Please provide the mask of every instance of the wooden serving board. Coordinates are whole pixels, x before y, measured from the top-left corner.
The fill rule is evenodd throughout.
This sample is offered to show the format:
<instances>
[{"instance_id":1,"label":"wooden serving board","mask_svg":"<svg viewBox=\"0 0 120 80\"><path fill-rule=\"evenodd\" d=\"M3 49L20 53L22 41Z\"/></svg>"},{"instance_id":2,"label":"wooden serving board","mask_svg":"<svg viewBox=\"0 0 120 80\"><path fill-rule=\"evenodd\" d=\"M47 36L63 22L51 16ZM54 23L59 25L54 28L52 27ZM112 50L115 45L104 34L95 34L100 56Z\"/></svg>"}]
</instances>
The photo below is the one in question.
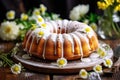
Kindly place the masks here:
<instances>
[{"instance_id":1,"label":"wooden serving board","mask_svg":"<svg viewBox=\"0 0 120 80\"><path fill-rule=\"evenodd\" d=\"M45 60L34 57L33 56L29 59L25 59L21 56L28 54L22 50L21 49L18 53L13 56L14 61L18 63L20 62L24 67L30 70L39 72L43 73L54 74L70 74L77 73L81 70L79 69L83 69L83 68L89 71L92 70L93 70L93 66L95 66L95 65L103 63L103 59L101 58L97 58L97 59L90 62L83 62L79 60L72 61L68 61L68 63L65 67L61 68L59 68L56 64L56 62ZM106 57L107 58L112 58L113 54L113 50L111 48L106 51L108 53ZM101 47L103 43L104 46L106 44L102 42L101 42L100 43Z\"/></svg>"}]
</instances>

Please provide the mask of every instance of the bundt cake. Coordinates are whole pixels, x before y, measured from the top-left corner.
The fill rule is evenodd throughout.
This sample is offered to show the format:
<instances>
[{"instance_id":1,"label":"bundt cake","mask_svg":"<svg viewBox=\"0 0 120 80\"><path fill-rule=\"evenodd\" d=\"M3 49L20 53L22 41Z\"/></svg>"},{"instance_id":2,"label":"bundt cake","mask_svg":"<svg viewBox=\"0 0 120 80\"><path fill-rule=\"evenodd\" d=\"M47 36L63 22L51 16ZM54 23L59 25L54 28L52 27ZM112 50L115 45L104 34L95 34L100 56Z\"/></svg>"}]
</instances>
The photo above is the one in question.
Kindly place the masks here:
<instances>
[{"instance_id":1,"label":"bundt cake","mask_svg":"<svg viewBox=\"0 0 120 80\"><path fill-rule=\"evenodd\" d=\"M98 45L98 40L96 35L94 31L93 31L91 27L90 27L86 24L76 21L62 20L58 20L56 21L49 21L47 22L43 25L44 27L37 28L31 29L28 31L24 39L23 44L23 49L27 52L33 55L43 59L52 60L57 60L59 58L63 57L67 59L68 60L74 60L79 59L83 57L88 57L92 52L97 50L99 43Z\"/></svg>"}]
</instances>

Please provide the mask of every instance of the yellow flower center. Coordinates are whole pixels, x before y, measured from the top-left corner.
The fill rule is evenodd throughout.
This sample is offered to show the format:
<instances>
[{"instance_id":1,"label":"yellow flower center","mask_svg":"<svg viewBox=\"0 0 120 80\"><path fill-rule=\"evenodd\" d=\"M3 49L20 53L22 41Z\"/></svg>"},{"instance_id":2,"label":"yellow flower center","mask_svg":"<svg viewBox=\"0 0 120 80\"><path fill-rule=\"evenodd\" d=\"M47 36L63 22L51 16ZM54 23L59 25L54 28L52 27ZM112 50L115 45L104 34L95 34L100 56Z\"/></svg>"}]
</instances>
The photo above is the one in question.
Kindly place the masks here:
<instances>
[{"instance_id":1,"label":"yellow flower center","mask_svg":"<svg viewBox=\"0 0 120 80\"><path fill-rule=\"evenodd\" d=\"M92 30L88 27L86 28L85 29L86 32L90 32Z\"/></svg>"},{"instance_id":2,"label":"yellow flower center","mask_svg":"<svg viewBox=\"0 0 120 80\"><path fill-rule=\"evenodd\" d=\"M44 20L40 17L39 19L38 17L38 21L41 22Z\"/></svg>"},{"instance_id":3,"label":"yellow flower center","mask_svg":"<svg viewBox=\"0 0 120 80\"><path fill-rule=\"evenodd\" d=\"M8 17L13 17L14 15L14 13L13 12L9 12L8 15Z\"/></svg>"},{"instance_id":4,"label":"yellow flower center","mask_svg":"<svg viewBox=\"0 0 120 80\"><path fill-rule=\"evenodd\" d=\"M17 66L16 66L12 69L16 72L20 71L19 70L19 67Z\"/></svg>"},{"instance_id":5,"label":"yellow flower center","mask_svg":"<svg viewBox=\"0 0 120 80\"><path fill-rule=\"evenodd\" d=\"M47 27L45 26L47 26L44 22L41 26L45 28Z\"/></svg>"},{"instance_id":6,"label":"yellow flower center","mask_svg":"<svg viewBox=\"0 0 120 80\"><path fill-rule=\"evenodd\" d=\"M35 11L35 15L40 15L40 12L39 11Z\"/></svg>"},{"instance_id":7,"label":"yellow flower center","mask_svg":"<svg viewBox=\"0 0 120 80\"><path fill-rule=\"evenodd\" d=\"M101 66L97 66L96 69L96 71L101 71L102 70Z\"/></svg>"},{"instance_id":8,"label":"yellow flower center","mask_svg":"<svg viewBox=\"0 0 120 80\"><path fill-rule=\"evenodd\" d=\"M106 60L106 64L109 65L111 64L110 60Z\"/></svg>"},{"instance_id":9,"label":"yellow flower center","mask_svg":"<svg viewBox=\"0 0 120 80\"><path fill-rule=\"evenodd\" d=\"M87 75L86 72L82 72L81 74L82 76L86 76Z\"/></svg>"},{"instance_id":10,"label":"yellow flower center","mask_svg":"<svg viewBox=\"0 0 120 80\"><path fill-rule=\"evenodd\" d=\"M101 53L102 58L103 57L105 56L105 52L103 50Z\"/></svg>"},{"instance_id":11,"label":"yellow flower center","mask_svg":"<svg viewBox=\"0 0 120 80\"><path fill-rule=\"evenodd\" d=\"M11 30L10 26L7 26L5 30L5 33L10 33L11 31Z\"/></svg>"},{"instance_id":12,"label":"yellow flower center","mask_svg":"<svg viewBox=\"0 0 120 80\"><path fill-rule=\"evenodd\" d=\"M22 20L27 20L28 18L28 17L25 13L22 18Z\"/></svg>"},{"instance_id":13,"label":"yellow flower center","mask_svg":"<svg viewBox=\"0 0 120 80\"><path fill-rule=\"evenodd\" d=\"M44 32L42 31L41 30L38 34L42 36L44 35Z\"/></svg>"},{"instance_id":14,"label":"yellow flower center","mask_svg":"<svg viewBox=\"0 0 120 80\"><path fill-rule=\"evenodd\" d=\"M63 60L61 60L57 63L60 65L66 64L65 63L65 61Z\"/></svg>"},{"instance_id":15,"label":"yellow flower center","mask_svg":"<svg viewBox=\"0 0 120 80\"><path fill-rule=\"evenodd\" d=\"M41 7L40 9L42 13L46 11L46 8L45 7Z\"/></svg>"}]
</instances>

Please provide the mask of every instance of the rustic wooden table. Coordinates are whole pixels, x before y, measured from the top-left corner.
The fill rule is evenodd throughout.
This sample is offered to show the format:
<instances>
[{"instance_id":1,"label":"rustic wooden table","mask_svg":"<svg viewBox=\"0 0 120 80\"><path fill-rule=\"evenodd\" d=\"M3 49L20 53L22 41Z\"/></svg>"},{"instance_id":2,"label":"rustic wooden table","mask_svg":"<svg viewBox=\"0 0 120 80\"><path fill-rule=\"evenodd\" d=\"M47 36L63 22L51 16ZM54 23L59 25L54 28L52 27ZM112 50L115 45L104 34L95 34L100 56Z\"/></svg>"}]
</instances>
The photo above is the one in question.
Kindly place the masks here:
<instances>
[{"instance_id":1,"label":"rustic wooden table","mask_svg":"<svg viewBox=\"0 0 120 80\"><path fill-rule=\"evenodd\" d=\"M6 68L1 67L0 70L0 80L83 80L81 79L80 79L78 74L73 74L63 75L49 74L44 74L36 72L31 71L26 69L26 71L24 71L17 75L11 73L10 68L8 67L4 67ZM14 44L10 42L0 42L0 51L5 51L6 52L12 48L10 47L12 47L16 44ZM113 50L120 44L120 40L101 40L108 44L110 45L110 46ZM120 78L118 79L114 79L116 78L112 76L117 73L112 73L114 74L110 73L112 74L107 74L101 75L102 80L120 80Z\"/></svg>"}]
</instances>

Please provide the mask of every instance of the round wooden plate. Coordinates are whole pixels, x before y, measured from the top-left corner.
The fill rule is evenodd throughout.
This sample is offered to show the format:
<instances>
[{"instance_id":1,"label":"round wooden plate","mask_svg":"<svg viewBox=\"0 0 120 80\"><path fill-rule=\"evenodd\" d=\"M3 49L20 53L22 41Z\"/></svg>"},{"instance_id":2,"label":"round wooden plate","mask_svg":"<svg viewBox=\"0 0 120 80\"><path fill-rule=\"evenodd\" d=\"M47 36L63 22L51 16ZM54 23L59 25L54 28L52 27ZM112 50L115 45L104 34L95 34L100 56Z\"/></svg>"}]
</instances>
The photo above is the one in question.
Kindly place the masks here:
<instances>
[{"instance_id":1,"label":"round wooden plate","mask_svg":"<svg viewBox=\"0 0 120 80\"><path fill-rule=\"evenodd\" d=\"M22 50L21 49L18 53L13 56L14 61L18 63L19 62L26 68L30 70L44 73L55 74L70 74L77 73L81 70L79 69L83 69L83 68L89 71L93 69L93 65L94 67L95 65L103 63L103 59L98 57L99 58L94 59L96 60L91 60L91 62L83 62L79 60L72 61L68 61L68 63L65 67L61 68L58 67L56 63L57 62L52 62L47 60L39 59L35 57L33 57L33 56L28 59L23 58L23 56L27 54L27 53ZM106 58L112 58L113 54L113 50L111 48L107 49L106 46L108 45L100 41L100 46L106 48L105 51L106 49L107 54Z\"/></svg>"}]
</instances>

